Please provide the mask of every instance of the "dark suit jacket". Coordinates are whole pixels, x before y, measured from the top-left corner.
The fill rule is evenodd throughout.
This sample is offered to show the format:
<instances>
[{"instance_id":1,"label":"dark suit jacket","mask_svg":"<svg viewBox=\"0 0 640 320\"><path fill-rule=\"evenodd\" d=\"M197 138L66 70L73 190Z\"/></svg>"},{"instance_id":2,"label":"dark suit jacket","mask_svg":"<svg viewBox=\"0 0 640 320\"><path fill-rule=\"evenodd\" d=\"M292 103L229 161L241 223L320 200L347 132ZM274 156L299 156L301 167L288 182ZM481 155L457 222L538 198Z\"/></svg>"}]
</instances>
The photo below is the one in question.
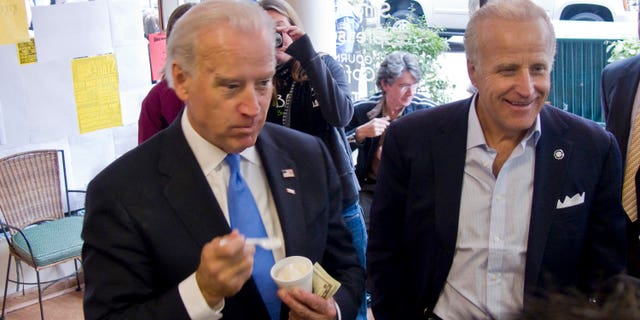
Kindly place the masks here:
<instances>
[{"instance_id":1,"label":"dark suit jacket","mask_svg":"<svg viewBox=\"0 0 640 320\"><path fill-rule=\"evenodd\" d=\"M453 260L455 250L466 150L468 114L471 100L467 99L442 106L414 112L391 124L387 130L371 214L367 269L373 297L373 310L376 320L397 319L418 319L432 311L443 288ZM598 125L550 106L545 106L540 114L542 133L536 148L533 198L525 272L525 295L554 286L576 286L585 290L594 289L600 279L619 273L624 268L625 256L624 227L624 213L620 203L621 181L620 155L613 136ZM564 209L556 209L557 201L585 191L585 203ZM564 158L556 160L553 152L559 149L564 150Z\"/></svg>"},{"instance_id":2,"label":"dark suit jacket","mask_svg":"<svg viewBox=\"0 0 640 320\"><path fill-rule=\"evenodd\" d=\"M602 75L601 90L601 101L607 129L615 135L622 155L622 161L625 162L629 139L632 113L634 100L640 79L640 55L634 57L613 63L604 68ZM640 236L640 222L631 223L629 218L627 222L629 257L627 266L629 274L640 278L640 241L638 237ZM635 177L636 185L640 187L640 172ZM640 188L636 188L638 203L640 203Z\"/></svg>"},{"instance_id":3,"label":"dark suit jacket","mask_svg":"<svg viewBox=\"0 0 640 320\"><path fill-rule=\"evenodd\" d=\"M84 310L86 319L189 319L179 293L177 285L197 269L203 245L214 238L231 232L228 224L184 136L179 121L175 121L171 126L117 160L93 179L88 188L84 229L83 263L86 280ZM362 299L364 287L364 272L357 259L349 234L340 217L341 191L337 174L324 145L317 138L275 125L266 124L258 139L256 146L262 160L281 222L287 256L303 255L320 264L343 285L335 296L345 320L354 318ZM269 319L254 282L250 279L236 296L225 299L224 319ZM293 169L295 177L284 178L282 169ZM288 310L283 303L282 318L286 318ZM287 188L295 190L295 194L286 193Z\"/></svg>"}]
</instances>

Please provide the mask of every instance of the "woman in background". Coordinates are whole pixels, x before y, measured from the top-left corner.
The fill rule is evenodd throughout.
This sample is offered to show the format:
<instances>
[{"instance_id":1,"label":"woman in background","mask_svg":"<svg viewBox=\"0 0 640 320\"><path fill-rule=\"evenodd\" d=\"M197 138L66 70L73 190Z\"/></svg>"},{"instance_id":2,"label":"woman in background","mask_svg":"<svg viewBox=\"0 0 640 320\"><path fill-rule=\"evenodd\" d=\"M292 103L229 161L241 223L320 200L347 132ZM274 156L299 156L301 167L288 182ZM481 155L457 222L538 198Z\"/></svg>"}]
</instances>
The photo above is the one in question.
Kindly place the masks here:
<instances>
[{"instance_id":1,"label":"woman in background","mask_svg":"<svg viewBox=\"0 0 640 320\"><path fill-rule=\"evenodd\" d=\"M173 89L169 87L167 81L163 75L162 80L153 87L145 98L142 103L138 124L138 144L142 143L163 129L169 126L181 111L184 106L184 104L176 95ZM196 4L194 3L184 3L176 8L169 17L166 30L166 39L168 40L173 26L178 19L192 7Z\"/></svg>"},{"instance_id":2,"label":"woman in background","mask_svg":"<svg viewBox=\"0 0 640 320\"><path fill-rule=\"evenodd\" d=\"M359 204L359 188L351 156L351 151L343 128L350 123L353 112L353 107L344 71L339 63L329 55L316 52L308 35L304 32L301 21L293 8L285 0L261 0L260 4L276 22L276 32L282 40L281 45L276 52L275 96L267 116L267 121L275 123L319 137L328 148L341 179L342 189L342 214L343 220L352 233L353 242L363 267L365 266L365 254L367 238L362 210ZM366 300L361 309L358 319L366 319Z\"/></svg>"}]
</instances>

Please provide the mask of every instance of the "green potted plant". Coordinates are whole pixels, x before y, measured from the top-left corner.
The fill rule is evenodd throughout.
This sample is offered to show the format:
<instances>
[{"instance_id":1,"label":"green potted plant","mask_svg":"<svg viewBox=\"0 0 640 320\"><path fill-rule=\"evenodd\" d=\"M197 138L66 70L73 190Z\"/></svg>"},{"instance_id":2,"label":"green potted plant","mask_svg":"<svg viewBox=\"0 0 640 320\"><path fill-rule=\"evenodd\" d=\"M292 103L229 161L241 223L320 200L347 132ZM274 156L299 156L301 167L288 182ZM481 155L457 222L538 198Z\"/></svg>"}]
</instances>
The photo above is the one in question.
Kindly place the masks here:
<instances>
[{"instance_id":1,"label":"green potted plant","mask_svg":"<svg viewBox=\"0 0 640 320\"><path fill-rule=\"evenodd\" d=\"M636 38L629 38L627 39L619 40L611 42L607 47L607 52L610 53L610 58L607 60L609 63L620 60L640 54L640 40Z\"/></svg>"}]
</instances>

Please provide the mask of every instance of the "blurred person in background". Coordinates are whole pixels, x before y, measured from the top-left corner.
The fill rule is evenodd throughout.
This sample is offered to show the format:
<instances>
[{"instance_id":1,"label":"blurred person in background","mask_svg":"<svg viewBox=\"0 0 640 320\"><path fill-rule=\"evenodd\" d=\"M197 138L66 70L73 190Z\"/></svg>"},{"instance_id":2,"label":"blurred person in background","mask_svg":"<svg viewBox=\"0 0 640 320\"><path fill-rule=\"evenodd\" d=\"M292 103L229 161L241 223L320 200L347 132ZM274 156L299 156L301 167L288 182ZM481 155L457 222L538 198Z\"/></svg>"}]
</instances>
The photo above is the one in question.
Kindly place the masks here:
<instances>
[{"instance_id":1,"label":"blurred person in background","mask_svg":"<svg viewBox=\"0 0 640 320\"><path fill-rule=\"evenodd\" d=\"M275 97L267 116L267 121L278 124L319 137L328 148L340 176L343 196L342 207L342 218L352 234L353 242L364 268L367 237L362 208L359 204L359 185L355 174L349 146L344 129L353 116L353 108L345 73L341 65L329 55L316 52L309 37L303 29L301 20L291 5L284 0L262 0L258 2L274 20L276 27L274 31L282 38L282 45L277 49L276 56L277 64L275 78ZM358 319L363 319L366 315L366 306L364 303Z\"/></svg>"},{"instance_id":2,"label":"blurred person in background","mask_svg":"<svg viewBox=\"0 0 640 320\"><path fill-rule=\"evenodd\" d=\"M421 79L421 72L416 55L407 52L397 51L388 55L379 66L376 78L376 85L380 91L372 96L354 103L354 115L346 129L351 148L358 150L356 166L356 173L361 187L360 194L360 203L364 211L365 222L368 226L369 212L376 181L376 175L381 153L384 133L389 124L400 117L415 111L435 106L434 102L415 92Z\"/></svg>"},{"instance_id":3,"label":"blurred person in background","mask_svg":"<svg viewBox=\"0 0 640 320\"><path fill-rule=\"evenodd\" d=\"M182 110L184 106L184 102L179 99L173 89L169 87L165 75L163 75L161 81L152 88L143 101L138 122L138 144L142 143L161 130L167 128L179 114ZM176 8L169 17L166 30L166 41L168 42L174 25L179 18L195 5L194 3L184 3Z\"/></svg>"},{"instance_id":4,"label":"blurred person in background","mask_svg":"<svg viewBox=\"0 0 640 320\"><path fill-rule=\"evenodd\" d=\"M640 175L638 171L640 151L640 54L629 58L611 63L603 69L601 81L601 102L607 130L613 133L617 140L624 162L623 196L622 200L627 216L627 240L628 252L627 271L631 276L640 277L640 223L638 219L638 206L640 195ZM638 16L638 36L640 39L640 10Z\"/></svg>"}]
</instances>

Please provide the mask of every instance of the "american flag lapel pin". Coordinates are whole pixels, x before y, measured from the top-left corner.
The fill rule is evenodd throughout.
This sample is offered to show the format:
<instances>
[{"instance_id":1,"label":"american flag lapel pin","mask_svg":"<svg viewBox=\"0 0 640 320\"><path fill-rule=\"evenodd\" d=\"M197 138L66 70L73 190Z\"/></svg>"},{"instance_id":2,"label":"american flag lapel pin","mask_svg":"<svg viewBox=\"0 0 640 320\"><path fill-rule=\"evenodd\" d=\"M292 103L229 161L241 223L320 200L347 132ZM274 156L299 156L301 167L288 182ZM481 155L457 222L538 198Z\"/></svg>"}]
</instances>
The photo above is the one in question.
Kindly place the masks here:
<instances>
[{"instance_id":1,"label":"american flag lapel pin","mask_svg":"<svg viewBox=\"0 0 640 320\"><path fill-rule=\"evenodd\" d=\"M285 178L294 178L295 176L294 170L292 169L283 169L282 172L282 177Z\"/></svg>"}]
</instances>

